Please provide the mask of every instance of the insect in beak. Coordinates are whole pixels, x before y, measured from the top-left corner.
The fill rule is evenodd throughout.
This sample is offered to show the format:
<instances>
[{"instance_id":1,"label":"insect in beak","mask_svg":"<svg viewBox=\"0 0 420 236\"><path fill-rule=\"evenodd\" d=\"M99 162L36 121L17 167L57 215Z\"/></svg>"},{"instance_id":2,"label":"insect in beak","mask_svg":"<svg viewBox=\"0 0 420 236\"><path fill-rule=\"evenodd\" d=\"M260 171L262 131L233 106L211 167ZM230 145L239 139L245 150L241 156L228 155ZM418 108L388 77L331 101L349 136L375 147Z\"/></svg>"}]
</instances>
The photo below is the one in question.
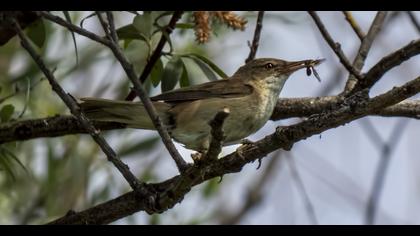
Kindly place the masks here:
<instances>
[{"instance_id":1,"label":"insect in beak","mask_svg":"<svg viewBox=\"0 0 420 236\"><path fill-rule=\"evenodd\" d=\"M307 76L309 76L313 73L316 78L320 83L321 81L320 77L319 75L315 69L314 66L319 64L326 60L324 59L320 59L318 60L308 60L306 63L306 72Z\"/></svg>"}]
</instances>

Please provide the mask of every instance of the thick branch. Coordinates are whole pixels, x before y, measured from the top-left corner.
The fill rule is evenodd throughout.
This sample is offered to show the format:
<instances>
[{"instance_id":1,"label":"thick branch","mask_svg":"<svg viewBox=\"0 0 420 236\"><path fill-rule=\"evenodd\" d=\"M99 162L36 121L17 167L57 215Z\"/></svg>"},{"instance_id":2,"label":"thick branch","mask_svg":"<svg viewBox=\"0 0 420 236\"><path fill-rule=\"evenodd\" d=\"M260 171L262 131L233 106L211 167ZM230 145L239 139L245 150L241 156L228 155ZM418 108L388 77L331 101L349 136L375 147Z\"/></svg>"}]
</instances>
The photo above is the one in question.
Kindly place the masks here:
<instances>
[{"instance_id":1,"label":"thick branch","mask_svg":"<svg viewBox=\"0 0 420 236\"><path fill-rule=\"evenodd\" d=\"M235 152L213 162L202 168L192 167L188 168L185 175L179 175L161 183L151 185L158 193L158 204L163 208L171 207L176 203L182 200L183 196L194 186L214 177L221 176L225 174L239 172L245 164L262 158L271 152L280 148L286 149L290 149L294 143L325 131L326 130L340 126L367 115L372 112L402 101L420 92L420 77L407 83L403 86L394 88L386 93L371 99L366 98L366 91L360 91L349 97L345 98L336 109L330 110L324 114L312 117L307 120L294 125L282 128L278 128L274 133L250 145L244 145L241 149L241 153ZM144 210L145 205L144 201L136 201L135 193L131 192L112 200L78 213L63 217L51 223L56 224L102 224L109 223L139 211Z\"/></svg>"},{"instance_id":2,"label":"thick branch","mask_svg":"<svg viewBox=\"0 0 420 236\"><path fill-rule=\"evenodd\" d=\"M0 143L19 141L23 141L37 138L48 137L55 137L74 134L82 134L87 132L77 121L76 117L65 115L58 115L56 116L37 119L24 120L6 123L0 125ZM326 97L306 98L287 98L279 99L270 120L277 120L298 117L309 117L319 113L323 113L331 108L335 107L343 100L337 96L330 96ZM388 117L402 117L420 119L420 101L409 101L403 101L395 105L390 106L378 111L372 112L368 115ZM93 125L99 130L107 130L122 129L126 128L125 124L108 122L93 122Z\"/></svg>"}]
</instances>

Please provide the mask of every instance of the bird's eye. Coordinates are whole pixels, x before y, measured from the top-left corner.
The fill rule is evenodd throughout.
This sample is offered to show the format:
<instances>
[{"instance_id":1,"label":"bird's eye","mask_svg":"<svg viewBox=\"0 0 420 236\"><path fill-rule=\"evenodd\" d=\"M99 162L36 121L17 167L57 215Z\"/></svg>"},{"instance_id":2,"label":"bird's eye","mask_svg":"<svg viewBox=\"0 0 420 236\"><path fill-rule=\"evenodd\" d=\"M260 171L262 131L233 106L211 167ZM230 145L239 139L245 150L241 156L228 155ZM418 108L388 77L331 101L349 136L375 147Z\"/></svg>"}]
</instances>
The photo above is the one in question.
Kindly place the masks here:
<instances>
[{"instance_id":1,"label":"bird's eye","mask_svg":"<svg viewBox=\"0 0 420 236\"><path fill-rule=\"evenodd\" d=\"M267 63L265 66L266 69L271 69L275 66L271 63Z\"/></svg>"}]
</instances>

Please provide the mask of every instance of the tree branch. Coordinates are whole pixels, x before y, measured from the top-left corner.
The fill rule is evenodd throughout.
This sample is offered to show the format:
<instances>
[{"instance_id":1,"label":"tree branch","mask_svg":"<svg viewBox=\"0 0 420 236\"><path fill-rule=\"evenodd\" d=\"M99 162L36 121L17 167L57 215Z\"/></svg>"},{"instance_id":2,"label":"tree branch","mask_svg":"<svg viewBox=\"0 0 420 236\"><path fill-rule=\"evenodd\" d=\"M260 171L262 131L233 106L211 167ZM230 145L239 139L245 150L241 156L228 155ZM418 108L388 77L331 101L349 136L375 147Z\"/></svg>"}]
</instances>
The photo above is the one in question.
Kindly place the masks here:
<instances>
[{"instance_id":1,"label":"tree branch","mask_svg":"<svg viewBox=\"0 0 420 236\"><path fill-rule=\"evenodd\" d=\"M56 16L44 11L40 11L42 12L36 12L36 13L44 18L60 25L64 27L73 32L77 33L86 37L90 39L106 46L110 47L111 43L111 41L105 38L99 36L91 32L77 26L68 22L57 16Z\"/></svg>"},{"instance_id":2,"label":"tree branch","mask_svg":"<svg viewBox=\"0 0 420 236\"><path fill-rule=\"evenodd\" d=\"M57 116L35 119L17 121L0 124L0 144L15 141L23 141L37 138L50 137L55 137L67 135L88 133L77 121L76 117L65 115L57 115ZM324 112L337 106L343 99L338 96L328 96L326 97L304 98L282 98L278 100L270 120L277 120L298 117L309 117L316 114ZM420 101L414 100L407 100L380 110L372 112L368 115L387 117L400 117L420 119ZM98 122L92 121L93 125L99 130L103 131L108 130L123 129L127 126L121 123L105 122Z\"/></svg>"},{"instance_id":3,"label":"tree branch","mask_svg":"<svg viewBox=\"0 0 420 236\"><path fill-rule=\"evenodd\" d=\"M305 121L287 127L279 128L272 134L250 145L242 145L241 154L234 152L220 159L216 160L201 168L193 167L189 167L184 175L179 175L163 182L151 185L157 192L157 198L158 205L165 209L181 201L184 196L192 187L212 178L226 174L231 173L239 172L246 164L265 157L267 154L281 148L288 150L292 147L294 143L325 131L326 130L340 126L369 114L374 111L380 110L384 107L389 106L404 100L420 92L420 76L400 87L396 87L389 91L372 99L368 99L366 95L366 91L359 91L343 100L336 109L330 110L317 116L312 117ZM52 222L50 224L102 224L109 223L139 211L144 210L145 205L144 200L136 201L134 193L130 192L119 197L81 212L66 216Z\"/></svg>"},{"instance_id":4,"label":"tree branch","mask_svg":"<svg viewBox=\"0 0 420 236\"><path fill-rule=\"evenodd\" d=\"M264 11L259 11L258 14L255 30L253 39L252 44L251 46L250 44L250 51L248 57L245 61L245 63L247 63L255 58L257 50L259 45L260 35L262 30L263 24L262 25L264 15Z\"/></svg>"},{"instance_id":5,"label":"tree branch","mask_svg":"<svg viewBox=\"0 0 420 236\"><path fill-rule=\"evenodd\" d=\"M416 29L419 34L420 32L420 24L417 19L413 12L411 11L407 11L407 13L413 25Z\"/></svg>"},{"instance_id":6,"label":"tree branch","mask_svg":"<svg viewBox=\"0 0 420 236\"><path fill-rule=\"evenodd\" d=\"M344 67L352 74L358 79L362 78L362 76L359 71L352 66L342 50L341 51L341 46L340 44L335 42L332 38L319 17L316 12L312 11L307 12L310 14L321 33L324 38L329 45L335 53Z\"/></svg>"},{"instance_id":7,"label":"tree branch","mask_svg":"<svg viewBox=\"0 0 420 236\"><path fill-rule=\"evenodd\" d=\"M414 56L420 54L420 39L418 40L412 40L409 44L394 52L384 57L377 63L366 73L365 78L358 83L354 89L361 90L359 89L369 88L373 86L386 72L395 67Z\"/></svg>"},{"instance_id":8,"label":"tree branch","mask_svg":"<svg viewBox=\"0 0 420 236\"><path fill-rule=\"evenodd\" d=\"M121 161L113 150L105 140L90 122L86 116L81 112L80 108L73 98L65 92L62 88L57 82L54 76L48 68L47 68L40 55L38 55L33 47L31 46L27 37L23 32L16 20L15 20L14 23L15 29L21 41L22 47L26 49L26 50L36 63L41 71L42 71L48 80L53 89L66 105L70 109L71 113L75 116L82 126L92 137L106 155L109 161L113 163L131 186L133 190L140 191L140 192L144 190L141 187L141 183L130 171L128 166Z\"/></svg>"}]
</instances>

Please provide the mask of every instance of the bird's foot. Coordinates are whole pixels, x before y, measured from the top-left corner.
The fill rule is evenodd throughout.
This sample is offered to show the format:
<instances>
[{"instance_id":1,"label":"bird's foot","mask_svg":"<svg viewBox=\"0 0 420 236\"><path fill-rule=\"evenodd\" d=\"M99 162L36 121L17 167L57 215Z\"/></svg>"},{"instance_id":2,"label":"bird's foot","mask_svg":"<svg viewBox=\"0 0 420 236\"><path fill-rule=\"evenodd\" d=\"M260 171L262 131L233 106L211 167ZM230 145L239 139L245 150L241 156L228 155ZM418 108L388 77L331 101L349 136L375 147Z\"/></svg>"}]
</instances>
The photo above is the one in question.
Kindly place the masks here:
<instances>
[{"instance_id":1,"label":"bird's foot","mask_svg":"<svg viewBox=\"0 0 420 236\"><path fill-rule=\"evenodd\" d=\"M246 139L243 139L239 142L243 145L251 145L255 143L251 141L249 141L251 140L244 138Z\"/></svg>"}]
</instances>

